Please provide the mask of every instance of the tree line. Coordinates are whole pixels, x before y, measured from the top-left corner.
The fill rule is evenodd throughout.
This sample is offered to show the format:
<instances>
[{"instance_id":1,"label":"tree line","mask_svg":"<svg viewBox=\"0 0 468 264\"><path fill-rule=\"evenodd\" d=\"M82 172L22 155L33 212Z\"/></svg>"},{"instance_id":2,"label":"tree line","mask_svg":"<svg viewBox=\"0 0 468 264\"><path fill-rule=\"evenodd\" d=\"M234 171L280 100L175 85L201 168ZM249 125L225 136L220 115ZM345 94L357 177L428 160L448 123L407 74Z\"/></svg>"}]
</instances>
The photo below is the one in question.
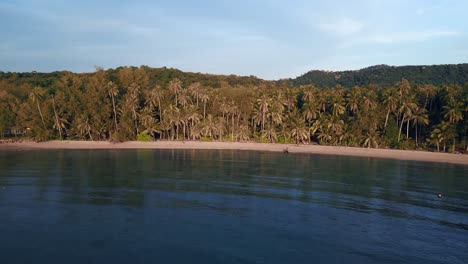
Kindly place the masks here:
<instances>
[{"instance_id":1,"label":"tree line","mask_svg":"<svg viewBox=\"0 0 468 264\"><path fill-rule=\"evenodd\" d=\"M403 66L399 66L377 65L353 71L321 71L317 70L311 71L289 81L294 85L301 85L312 84L321 87L331 87L337 84L341 85L347 88L351 88L357 85L363 86L372 84L383 87L389 87L393 86L403 78L408 80L413 83L420 84L429 84L439 86L446 84L454 84L463 85L468 82L468 63L463 64L439 65Z\"/></svg>"},{"instance_id":2,"label":"tree line","mask_svg":"<svg viewBox=\"0 0 468 264\"><path fill-rule=\"evenodd\" d=\"M155 81L147 67L122 67L115 70L97 69L93 74L76 74L69 72L62 72L53 79L48 79L48 86L40 86L35 82L23 82L13 79L0 81L0 128L3 132L9 129L24 130L27 136L39 140L59 139L82 140L109 140L117 142L131 140L197 140L248 141L307 144L315 142L326 145L396 148L401 149L426 149L440 151L467 151L467 141L468 86L454 85L435 86L414 84L402 79L392 87L358 86L347 88L337 85L331 88L318 88L311 85L296 87L282 83L262 81L252 79L210 87L204 78L181 79L169 76L165 81Z\"/></svg>"}]
</instances>

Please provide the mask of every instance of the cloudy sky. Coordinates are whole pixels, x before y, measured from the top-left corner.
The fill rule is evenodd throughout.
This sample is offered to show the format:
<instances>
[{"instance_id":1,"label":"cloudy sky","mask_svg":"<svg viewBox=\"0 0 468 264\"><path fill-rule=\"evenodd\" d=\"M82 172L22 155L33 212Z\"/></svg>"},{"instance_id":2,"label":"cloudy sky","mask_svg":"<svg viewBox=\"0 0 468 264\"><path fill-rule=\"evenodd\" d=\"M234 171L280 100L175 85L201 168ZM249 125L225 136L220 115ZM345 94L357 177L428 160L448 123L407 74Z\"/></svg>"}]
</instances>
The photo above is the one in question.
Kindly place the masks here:
<instances>
[{"instance_id":1,"label":"cloudy sky","mask_svg":"<svg viewBox=\"0 0 468 264\"><path fill-rule=\"evenodd\" d=\"M468 1L450 0L367 0L345 1L332 0L324 1L302 0L204 0L138 1L82 0L78 1L24 0L0 0L0 71L42 71L67 70L86 72L93 71L95 66L110 68L125 65L160 67L164 66L176 68L186 71L227 74L254 75L268 79L294 77L312 69L337 70L351 70L378 64L402 65L468 63L468 20L465 13L468 8Z\"/></svg>"}]
</instances>

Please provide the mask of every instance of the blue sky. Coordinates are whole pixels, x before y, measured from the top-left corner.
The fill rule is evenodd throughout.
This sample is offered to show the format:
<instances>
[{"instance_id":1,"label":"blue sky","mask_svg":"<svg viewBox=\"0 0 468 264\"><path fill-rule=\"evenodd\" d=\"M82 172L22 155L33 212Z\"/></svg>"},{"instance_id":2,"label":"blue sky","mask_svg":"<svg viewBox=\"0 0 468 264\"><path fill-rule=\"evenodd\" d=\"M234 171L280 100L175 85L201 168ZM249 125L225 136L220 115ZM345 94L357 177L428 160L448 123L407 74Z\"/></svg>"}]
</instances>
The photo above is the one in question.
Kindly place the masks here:
<instances>
[{"instance_id":1,"label":"blue sky","mask_svg":"<svg viewBox=\"0 0 468 264\"><path fill-rule=\"evenodd\" d=\"M310 0L290 1L269 0L145 1L99 1L1 0L0 8L0 71L42 71L69 70L79 72L93 71L95 66L110 68L126 65L159 67L166 66L188 71L221 74L253 75L268 79L294 77L313 69L334 70L351 70L378 64L403 65L468 63L468 20L466 16L468 1L395 0L317 1Z\"/></svg>"}]
</instances>

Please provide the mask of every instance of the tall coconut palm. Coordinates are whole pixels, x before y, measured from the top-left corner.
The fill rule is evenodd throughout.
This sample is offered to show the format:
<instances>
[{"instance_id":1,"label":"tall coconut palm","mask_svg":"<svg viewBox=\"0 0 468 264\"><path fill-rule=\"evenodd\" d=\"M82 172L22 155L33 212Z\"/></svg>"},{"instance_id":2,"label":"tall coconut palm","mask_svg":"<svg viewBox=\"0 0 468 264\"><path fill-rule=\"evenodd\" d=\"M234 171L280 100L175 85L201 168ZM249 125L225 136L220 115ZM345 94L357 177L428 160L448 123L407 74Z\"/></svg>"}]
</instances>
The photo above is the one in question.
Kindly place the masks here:
<instances>
[{"instance_id":1,"label":"tall coconut palm","mask_svg":"<svg viewBox=\"0 0 468 264\"><path fill-rule=\"evenodd\" d=\"M415 128L415 138L416 146L418 146L418 126L421 125L428 125L429 123L429 118L426 109L417 106L414 111L413 115L412 115L411 119Z\"/></svg>"},{"instance_id":2,"label":"tall coconut palm","mask_svg":"<svg viewBox=\"0 0 468 264\"><path fill-rule=\"evenodd\" d=\"M187 117L188 133L189 133L188 137L190 138L191 137L192 129L190 129L198 124L199 124L202 117L197 111L197 107L192 105L186 110L188 115Z\"/></svg>"},{"instance_id":3,"label":"tall coconut palm","mask_svg":"<svg viewBox=\"0 0 468 264\"><path fill-rule=\"evenodd\" d=\"M359 106L361 102L361 92L359 87L355 87L351 89L351 90L347 95L346 100L346 104L349 110L352 114L354 114L359 110Z\"/></svg>"},{"instance_id":4,"label":"tall coconut palm","mask_svg":"<svg viewBox=\"0 0 468 264\"><path fill-rule=\"evenodd\" d=\"M296 140L296 144L300 144L299 143L304 141L305 139L306 141L309 136L308 130L306 127L304 120L301 115L297 110L298 109L294 109L290 114L290 115L288 119L288 126L290 127L291 135Z\"/></svg>"},{"instance_id":5,"label":"tall coconut palm","mask_svg":"<svg viewBox=\"0 0 468 264\"><path fill-rule=\"evenodd\" d=\"M405 121L407 122L407 138L409 138L409 123L412 117L414 109L418 106L410 100L412 99L407 98L409 99L404 101L403 100L402 104L399 109L399 112L402 116L399 132L398 137L398 143L400 140L401 133L402 131L402 127Z\"/></svg>"},{"instance_id":6,"label":"tall coconut palm","mask_svg":"<svg viewBox=\"0 0 468 264\"><path fill-rule=\"evenodd\" d=\"M302 98L305 103L309 103L310 102L314 99L315 95L315 87L311 86L309 86L305 88L303 92L303 96Z\"/></svg>"},{"instance_id":7,"label":"tall coconut palm","mask_svg":"<svg viewBox=\"0 0 468 264\"><path fill-rule=\"evenodd\" d=\"M199 105L199 100L201 93L201 84L198 82L194 83L192 83L188 88L188 90L192 97L195 98L197 108Z\"/></svg>"},{"instance_id":8,"label":"tall coconut palm","mask_svg":"<svg viewBox=\"0 0 468 264\"><path fill-rule=\"evenodd\" d=\"M385 98L383 101L383 105L384 105L386 110L387 110L385 121L384 128L386 128L388 123L388 119L390 114L395 112L397 108L398 103L397 90L394 88L390 88L386 90L385 94Z\"/></svg>"},{"instance_id":9,"label":"tall coconut palm","mask_svg":"<svg viewBox=\"0 0 468 264\"><path fill-rule=\"evenodd\" d=\"M89 121L89 117L85 116L86 115L81 115L77 120L77 125L78 133L82 136L80 137L86 138L86 135L88 135L92 142L93 140L92 133L92 129L91 125Z\"/></svg>"},{"instance_id":10,"label":"tall coconut palm","mask_svg":"<svg viewBox=\"0 0 468 264\"><path fill-rule=\"evenodd\" d=\"M284 104L286 107L288 112L291 112L294 107L295 107L297 99L297 96L295 92L291 89L287 89L285 93L284 92L283 100Z\"/></svg>"},{"instance_id":11,"label":"tall coconut palm","mask_svg":"<svg viewBox=\"0 0 468 264\"><path fill-rule=\"evenodd\" d=\"M208 114L207 118L203 120L202 131L203 136L208 137L211 139L213 139L213 135L215 135L217 131L217 125L215 120L211 114Z\"/></svg>"},{"instance_id":12,"label":"tall coconut palm","mask_svg":"<svg viewBox=\"0 0 468 264\"><path fill-rule=\"evenodd\" d=\"M432 99L435 95L437 91L435 87L433 85L425 84L426 85L419 86L418 89L423 94L425 98L425 102L423 108L427 108L428 103L433 101L432 100ZM431 107L432 103L431 102L429 109L431 109Z\"/></svg>"},{"instance_id":13,"label":"tall coconut palm","mask_svg":"<svg viewBox=\"0 0 468 264\"><path fill-rule=\"evenodd\" d=\"M434 130L431 132L430 139L428 139L429 143L431 143L436 144L437 148L437 151L440 151L439 146L441 142L443 145L443 152L447 151L446 150L446 142L452 139L456 136L454 125L444 121L439 124L439 125L435 126Z\"/></svg>"},{"instance_id":14,"label":"tall coconut palm","mask_svg":"<svg viewBox=\"0 0 468 264\"><path fill-rule=\"evenodd\" d=\"M450 99L447 105L443 106L443 110L444 118L450 123L454 124L462 120L463 120L463 103L455 100L456 99Z\"/></svg>"},{"instance_id":15,"label":"tall coconut palm","mask_svg":"<svg viewBox=\"0 0 468 264\"><path fill-rule=\"evenodd\" d=\"M258 103L259 110L262 116L261 125L261 130L264 130L265 126L265 122L267 113L268 113L271 102L271 100L267 94L262 94L258 100L257 101L257 105Z\"/></svg>"},{"instance_id":16,"label":"tall coconut palm","mask_svg":"<svg viewBox=\"0 0 468 264\"><path fill-rule=\"evenodd\" d=\"M443 107L444 118L449 121L450 124L455 124L462 120L463 120L463 103L455 100L454 98L450 98L448 102L448 105L444 106ZM453 152L455 151L456 143L456 133L454 133L455 135L453 138L453 143L452 148L453 146Z\"/></svg>"},{"instance_id":17,"label":"tall coconut palm","mask_svg":"<svg viewBox=\"0 0 468 264\"><path fill-rule=\"evenodd\" d=\"M201 102L203 103L203 117L205 120L206 116L206 107L207 103L210 99L210 98L209 94L207 90L202 90L199 97Z\"/></svg>"},{"instance_id":18,"label":"tall coconut palm","mask_svg":"<svg viewBox=\"0 0 468 264\"><path fill-rule=\"evenodd\" d=\"M162 121L163 117L162 113L163 111L161 104L161 102L164 96L164 92L161 88L161 86L157 85L147 93L147 100L151 107L153 108L157 107L159 112L159 120Z\"/></svg>"},{"instance_id":19,"label":"tall coconut palm","mask_svg":"<svg viewBox=\"0 0 468 264\"><path fill-rule=\"evenodd\" d=\"M139 98L140 88L136 83L132 82L128 88L128 92L125 99L125 105L127 109L131 111L132 116L134 123L136 135L140 134L139 133L138 124L138 117L139 115L138 110L140 106Z\"/></svg>"},{"instance_id":20,"label":"tall coconut palm","mask_svg":"<svg viewBox=\"0 0 468 264\"><path fill-rule=\"evenodd\" d=\"M29 94L29 99L34 103L36 103L38 111L40 115L44 130L45 129L47 129L46 126L42 112L40 105L40 101L42 101L45 92L42 88L38 87L35 87Z\"/></svg>"},{"instance_id":21,"label":"tall coconut palm","mask_svg":"<svg viewBox=\"0 0 468 264\"><path fill-rule=\"evenodd\" d=\"M180 109L171 104L169 107L165 109L164 114L168 118L170 123L174 126L176 131L175 136L176 140L178 140L179 132L179 128L181 124L182 126L182 118ZM172 139L174 139L174 133L172 136Z\"/></svg>"},{"instance_id":22,"label":"tall coconut palm","mask_svg":"<svg viewBox=\"0 0 468 264\"><path fill-rule=\"evenodd\" d=\"M109 97L111 97L112 104L113 110L113 116L115 128L115 130L118 130L117 115L116 105L115 102L115 98L119 93L118 87L114 82L110 81L107 85L107 92Z\"/></svg>"},{"instance_id":23,"label":"tall coconut palm","mask_svg":"<svg viewBox=\"0 0 468 264\"><path fill-rule=\"evenodd\" d=\"M58 130L60 139L63 139L62 134L62 129L66 128L65 127L66 119L62 118L59 117L56 108L55 97L53 94L51 95L53 106L54 118L55 120L53 128Z\"/></svg>"},{"instance_id":24,"label":"tall coconut palm","mask_svg":"<svg viewBox=\"0 0 468 264\"><path fill-rule=\"evenodd\" d=\"M332 103L331 106L332 111L332 115L335 117L337 117L344 114L346 110L346 109L342 102L343 101L338 98L335 98Z\"/></svg>"},{"instance_id":25,"label":"tall coconut palm","mask_svg":"<svg viewBox=\"0 0 468 264\"><path fill-rule=\"evenodd\" d=\"M169 83L169 91L171 91L175 96L175 105L177 108L178 104L178 95L182 88L182 85L180 80L176 78Z\"/></svg>"},{"instance_id":26,"label":"tall coconut palm","mask_svg":"<svg viewBox=\"0 0 468 264\"><path fill-rule=\"evenodd\" d=\"M189 93L186 89L181 89L179 93L179 98L178 100L181 106L184 108L190 103L191 103L191 99Z\"/></svg>"}]
</instances>

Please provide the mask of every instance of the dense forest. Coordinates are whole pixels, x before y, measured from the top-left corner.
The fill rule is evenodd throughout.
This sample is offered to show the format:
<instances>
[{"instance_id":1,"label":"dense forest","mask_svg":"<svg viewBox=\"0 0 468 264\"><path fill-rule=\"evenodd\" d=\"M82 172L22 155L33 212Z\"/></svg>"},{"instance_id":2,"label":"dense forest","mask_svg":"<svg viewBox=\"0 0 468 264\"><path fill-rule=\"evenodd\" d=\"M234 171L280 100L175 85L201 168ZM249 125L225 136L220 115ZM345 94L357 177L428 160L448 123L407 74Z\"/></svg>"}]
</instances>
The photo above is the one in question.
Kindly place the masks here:
<instances>
[{"instance_id":1,"label":"dense forest","mask_svg":"<svg viewBox=\"0 0 468 264\"><path fill-rule=\"evenodd\" d=\"M468 82L468 64L460 64L456 65L441 65L419 66L398 66L378 65L354 71L323 71L315 70L293 79L288 80L295 86L306 85L314 85L318 87L332 87L336 85L340 85L346 88L351 88L355 86L375 85L381 87L389 87L393 86L402 79L406 79L412 83L419 84L430 84L436 86L447 84L454 84L463 85Z\"/></svg>"},{"instance_id":2,"label":"dense forest","mask_svg":"<svg viewBox=\"0 0 468 264\"><path fill-rule=\"evenodd\" d=\"M440 151L467 151L468 85L441 85L421 84L403 79L396 81L390 86L364 85L347 88L341 85L321 88L311 85L294 86L287 82L264 81L255 77L244 77L188 73L166 68L156 69L143 66L138 67L123 67L108 70L98 69L93 73L77 74L69 72L39 73L0 73L0 130L3 136L23 136L41 140L57 139L108 140L116 142L130 140L199 140L248 141L288 143L314 143L332 145L410 149L424 149Z\"/></svg>"}]
</instances>

